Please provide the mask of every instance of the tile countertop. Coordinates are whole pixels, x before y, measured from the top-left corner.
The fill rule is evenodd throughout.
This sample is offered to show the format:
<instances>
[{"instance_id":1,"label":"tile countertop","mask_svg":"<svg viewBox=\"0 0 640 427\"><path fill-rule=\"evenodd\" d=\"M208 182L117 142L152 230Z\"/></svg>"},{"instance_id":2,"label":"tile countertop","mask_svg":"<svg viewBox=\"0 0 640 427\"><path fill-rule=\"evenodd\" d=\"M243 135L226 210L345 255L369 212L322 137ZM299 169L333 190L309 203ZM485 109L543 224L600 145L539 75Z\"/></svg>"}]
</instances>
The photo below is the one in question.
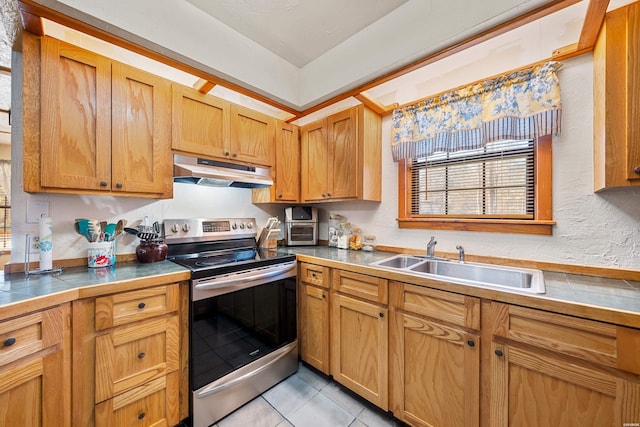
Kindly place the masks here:
<instances>
[{"instance_id":1,"label":"tile countertop","mask_svg":"<svg viewBox=\"0 0 640 427\"><path fill-rule=\"evenodd\" d=\"M354 271L368 274L359 267L375 268L376 274L385 278L425 285L439 289L515 304L634 327L640 327L640 281L631 281L556 272L543 271L546 289L546 294L532 294L524 291L454 284L449 282L417 277L414 275L368 266L369 264L397 254L390 252L368 252L344 250L322 246L315 247L291 247L284 250L300 256L301 260L313 262L313 259L307 257L317 258L319 263L325 263L329 266L348 269L356 266Z\"/></svg>"},{"instance_id":2,"label":"tile countertop","mask_svg":"<svg viewBox=\"0 0 640 427\"><path fill-rule=\"evenodd\" d=\"M48 307L81 298L151 286L157 283L167 283L189 279L190 275L189 270L169 261L144 264L134 262L128 262L109 267L98 268L78 267L65 268L61 273L53 274L36 274L26 275L22 273L16 273L0 275L0 319Z\"/></svg>"}]
</instances>

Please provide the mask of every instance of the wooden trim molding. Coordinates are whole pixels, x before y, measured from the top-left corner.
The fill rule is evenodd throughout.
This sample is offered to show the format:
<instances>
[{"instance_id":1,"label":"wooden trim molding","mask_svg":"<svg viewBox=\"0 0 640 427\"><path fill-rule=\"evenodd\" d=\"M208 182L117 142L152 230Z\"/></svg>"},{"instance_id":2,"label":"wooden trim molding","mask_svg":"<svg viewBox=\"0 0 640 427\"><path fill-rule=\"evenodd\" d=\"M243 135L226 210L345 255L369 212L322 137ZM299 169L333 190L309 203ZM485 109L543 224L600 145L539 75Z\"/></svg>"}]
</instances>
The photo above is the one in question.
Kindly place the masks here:
<instances>
[{"instance_id":1,"label":"wooden trim molding","mask_svg":"<svg viewBox=\"0 0 640 427\"><path fill-rule=\"evenodd\" d=\"M576 50L588 49L588 48L592 49L595 45L598 34L604 21L607 9L609 4L609 0L590 0L589 3L579 39L577 43Z\"/></svg>"}]
</instances>

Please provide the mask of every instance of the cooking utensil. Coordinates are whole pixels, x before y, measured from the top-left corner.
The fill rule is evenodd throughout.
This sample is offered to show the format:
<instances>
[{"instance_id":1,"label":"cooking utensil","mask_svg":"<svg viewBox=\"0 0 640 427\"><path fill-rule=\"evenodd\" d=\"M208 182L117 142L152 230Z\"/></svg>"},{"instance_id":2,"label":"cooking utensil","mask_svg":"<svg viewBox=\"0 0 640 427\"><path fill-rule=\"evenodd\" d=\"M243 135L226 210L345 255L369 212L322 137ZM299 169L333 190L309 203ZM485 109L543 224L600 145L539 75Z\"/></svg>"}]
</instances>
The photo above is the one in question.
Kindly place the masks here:
<instances>
[{"instance_id":1,"label":"cooking utensil","mask_svg":"<svg viewBox=\"0 0 640 427\"><path fill-rule=\"evenodd\" d=\"M125 227L123 227L124 232L137 236L139 232L139 230L135 228Z\"/></svg>"},{"instance_id":2,"label":"cooking utensil","mask_svg":"<svg viewBox=\"0 0 640 427\"><path fill-rule=\"evenodd\" d=\"M159 235L158 233L150 232L139 232L137 235L137 237L143 240L153 240L158 239Z\"/></svg>"}]
</instances>

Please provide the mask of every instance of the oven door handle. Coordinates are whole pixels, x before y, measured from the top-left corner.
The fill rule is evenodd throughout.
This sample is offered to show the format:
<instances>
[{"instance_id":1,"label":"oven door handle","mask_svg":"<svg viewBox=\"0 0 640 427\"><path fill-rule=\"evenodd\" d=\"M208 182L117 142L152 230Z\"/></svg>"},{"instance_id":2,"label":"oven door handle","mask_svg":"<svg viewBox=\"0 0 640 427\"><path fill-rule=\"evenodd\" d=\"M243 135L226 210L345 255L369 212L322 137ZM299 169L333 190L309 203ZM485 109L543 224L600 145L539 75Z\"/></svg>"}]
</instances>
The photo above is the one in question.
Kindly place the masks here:
<instances>
[{"instance_id":1,"label":"oven door handle","mask_svg":"<svg viewBox=\"0 0 640 427\"><path fill-rule=\"evenodd\" d=\"M240 275L237 277L217 282L202 283L195 285L195 289L200 290L209 290L229 286L238 283L244 283L269 278L283 274L295 269L297 264L293 262L285 268L279 268L258 274L248 276Z\"/></svg>"},{"instance_id":2,"label":"oven door handle","mask_svg":"<svg viewBox=\"0 0 640 427\"><path fill-rule=\"evenodd\" d=\"M219 384L213 384L198 391L195 397L199 399L222 391L237 384L247 380L257 375L282 359L288 356L292 349L297 345L297 340L277 350L271 354L272 358L265 364L232 380Z\"/></svg>"}]
</instances>

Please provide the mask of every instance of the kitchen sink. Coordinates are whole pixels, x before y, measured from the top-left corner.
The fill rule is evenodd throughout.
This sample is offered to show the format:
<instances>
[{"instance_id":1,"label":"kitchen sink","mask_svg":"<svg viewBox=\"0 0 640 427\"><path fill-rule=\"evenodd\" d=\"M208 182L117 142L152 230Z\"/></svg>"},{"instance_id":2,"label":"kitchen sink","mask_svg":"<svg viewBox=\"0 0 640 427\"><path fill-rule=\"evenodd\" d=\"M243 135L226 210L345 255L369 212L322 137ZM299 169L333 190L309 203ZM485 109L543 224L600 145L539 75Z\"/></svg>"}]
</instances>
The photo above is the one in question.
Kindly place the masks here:
<instances>
[{"instance_id":1,"label":"kitchen sink","mask_svg":"<svg viewBox=\"0 0 640 427\"><path fill-rule=\"evenodd\" d=\"M405 273L443 278L456 283L477 286L494 286L534 293L545 293L544 279L541 270L489 265L478 263L462 263L441 258L430 258L407 255L395 255L388 258L369 264L378 267L394 269Z\"/></svg>"}]
</instances>

